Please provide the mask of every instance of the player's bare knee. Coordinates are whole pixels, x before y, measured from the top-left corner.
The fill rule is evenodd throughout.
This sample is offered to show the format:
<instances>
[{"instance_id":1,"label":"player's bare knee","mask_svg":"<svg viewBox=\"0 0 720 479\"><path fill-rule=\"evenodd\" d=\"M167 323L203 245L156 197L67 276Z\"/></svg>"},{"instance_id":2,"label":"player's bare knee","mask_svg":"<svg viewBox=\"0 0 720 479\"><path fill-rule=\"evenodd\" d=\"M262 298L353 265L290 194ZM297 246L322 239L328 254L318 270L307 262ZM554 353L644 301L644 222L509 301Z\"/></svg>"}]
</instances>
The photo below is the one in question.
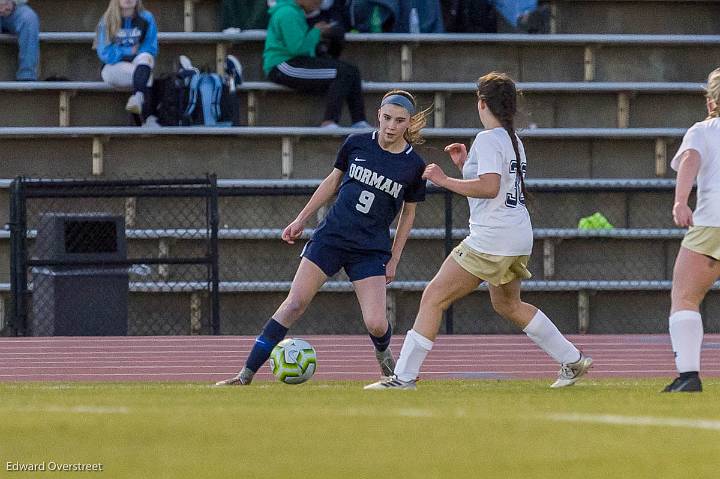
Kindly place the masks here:
<instances>
[{"instance_id":1,"label":"player's bare knee","mask_svg":"<svg viewBox=\"0 0 720 479\"><path fill-rule=\"evenodd\" d=\"M501 316L506 319L514 318L517 314L521 303L518 301L508 301L496 300L492 301L492 305L495 311Z\"/></svg>"},{"instance_id":2,"label":"player's bare knee","mask_svg":"<svg viewBox=\"0 0 720 479\"><path fill-rule=\"evenodd\" d=\"M387 331L387 324L388 326L387 319L383 318L380 320L375 321L366 324L368 332L374 336L379 337L383 336Z\"/></svg>"},{"instance_id":3,"label":"player's bare knee","mask_svg":"<svg viewBox=\"0 0 720 479\"><path fill-rule=\"evenodd\" d=\"M439 288L437 289L432 287L431 283L422 294L420 308L426 308L430 307L433 308L439 308L444 311L449 308L450 302Z\"/></svg>"},{"instance_id":4,"label":"player's bare knee","mask_svg":"<svg viewBox=\"0 0 720 479\"><path fill-rule=\"evenodd\" d=\"M288 316L294 320L304 313L309 303L306 301L300 298L292 296L288 296L288 297L283 304L283 308Z\"/></svg>"},{"instance_id":5,"label":"player's bare knee","mask_svg":"<svg viewBox=\"0 0 720 479\"><path fill-rule=\"evenodd\" d=\"M673 288L671 292L671 309L674 311L697 308L702 301L704 294L696 294L686 289L677 289Z\"/></svg>"}]
</instances>

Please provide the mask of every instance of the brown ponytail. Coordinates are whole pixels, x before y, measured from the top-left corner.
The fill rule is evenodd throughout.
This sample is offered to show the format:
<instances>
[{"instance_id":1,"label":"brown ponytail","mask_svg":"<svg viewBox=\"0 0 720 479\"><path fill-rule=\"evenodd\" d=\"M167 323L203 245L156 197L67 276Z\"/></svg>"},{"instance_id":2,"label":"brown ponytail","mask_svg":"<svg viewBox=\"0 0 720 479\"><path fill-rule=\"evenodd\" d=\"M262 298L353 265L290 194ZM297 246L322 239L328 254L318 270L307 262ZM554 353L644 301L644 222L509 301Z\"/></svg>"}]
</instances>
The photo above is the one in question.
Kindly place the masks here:
<instances>
[{"instance_id":1,"label":"brown ponytail","mask_svg":"<svg viewBox=\"0 0 720 479\"><path fill-rule=\"evenodd\" d=\"M478 98L484 100L492 113L498 120L509 135L514 151L517 163L517 174L520 180L522 194L528 201L528 195L524 181L524 175L518 141L514 126L514 118L517 111L517 103L518 93L514 82L506 73L492 72L479 78L477 82L477 94Z\"/></svg>"},{"instance_id":2,"label":"brown ponytail","mask_svg":"<svg viewBox=\"0 0 720 479\"><path fill-rule=\"evenodd\" d=\"M424 143L425 141L421 134L421 130L426 126L428 116L433 108L432 106L424 110L415 113L410 119L409 126L404 134L404 139L412 145L419 145ZM392 95L400 95L405 97L410 100L413 106L417 109L417 105L416 100L412 94L403 90L396 89L387 92L383 97L383 99Z\"/></svg>"}]
</instances>

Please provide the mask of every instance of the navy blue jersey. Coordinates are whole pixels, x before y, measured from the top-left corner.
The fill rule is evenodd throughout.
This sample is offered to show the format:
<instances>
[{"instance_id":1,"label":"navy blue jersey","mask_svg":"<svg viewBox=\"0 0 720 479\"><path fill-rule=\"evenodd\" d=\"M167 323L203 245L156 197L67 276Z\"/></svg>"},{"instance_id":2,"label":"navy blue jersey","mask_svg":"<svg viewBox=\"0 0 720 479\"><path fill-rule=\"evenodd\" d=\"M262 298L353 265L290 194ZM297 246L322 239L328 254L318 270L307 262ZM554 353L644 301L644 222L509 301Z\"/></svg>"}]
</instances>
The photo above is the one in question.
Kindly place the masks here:
<instances>
[{"instance_id":1,"label":"navy blue jersey","mask_svg":"<svg viewBox=\"0 0 720 479\"><path fill-rule=\"evenodd\" d=\"M352 135L348 137L338 153L334 167L345 172L336 201L313 236L314 240L345 249L390 252L392 245L389 232L390 226L405 202L417 202L425 200L425 180L421 179L426 164L409 144L402 153L392 153L384 150L378 145L377 132Z\"/></svg>"}]
</instances>

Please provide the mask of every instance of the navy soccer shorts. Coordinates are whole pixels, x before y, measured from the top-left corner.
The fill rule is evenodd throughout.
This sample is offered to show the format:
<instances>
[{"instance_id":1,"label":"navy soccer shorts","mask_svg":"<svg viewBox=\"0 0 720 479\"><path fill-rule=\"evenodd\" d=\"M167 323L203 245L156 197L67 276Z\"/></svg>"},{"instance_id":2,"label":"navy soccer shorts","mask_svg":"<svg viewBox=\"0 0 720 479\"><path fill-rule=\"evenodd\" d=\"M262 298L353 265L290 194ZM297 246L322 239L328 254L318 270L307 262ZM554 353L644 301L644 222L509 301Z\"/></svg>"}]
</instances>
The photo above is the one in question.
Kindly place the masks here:
<instances>
[{"instance_id":1,"label":"navy soccer shorts","mask_svg":"<svg viewBox=\"0 0 720 479\"><path fill-rule=\"evenodd\" d=\"M375 276L385 276L386 264L392 255L376 251L353 251L340 248L312 240L304 246L301 256L313 262L329 277L335 275L342 267L352 282Z\"/></svg>"}]
</instances>

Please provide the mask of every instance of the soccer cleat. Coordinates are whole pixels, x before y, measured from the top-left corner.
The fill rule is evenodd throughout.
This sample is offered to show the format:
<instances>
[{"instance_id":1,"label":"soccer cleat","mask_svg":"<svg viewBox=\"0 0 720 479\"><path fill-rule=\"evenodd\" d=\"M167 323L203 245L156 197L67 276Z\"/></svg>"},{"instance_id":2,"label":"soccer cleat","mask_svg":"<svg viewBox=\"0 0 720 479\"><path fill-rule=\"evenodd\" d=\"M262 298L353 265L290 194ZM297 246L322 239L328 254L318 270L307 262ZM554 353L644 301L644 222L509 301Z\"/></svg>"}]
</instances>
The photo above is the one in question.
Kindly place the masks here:
<instances>
[{"instance_id":1,"label":"soccer cleat","mask_svg":"<svg viewBox=\"0 0 720 479\"><path fill-rule=\"evenodd\" d=\"M363 129L371 129L372 127L368 122L363 120L364 121L359 121L352 124L351 126L352 128Z\"/></svg>"},{"instance_id":2,"label":"soccer cleat","mask_svg":"<svg viewBox=\"0 0 720 479\"><path fill-rule=\"evenodd\" d=\"M180 55L179 58L179 62L181 69L186 70L193 70L197 71L197 69L193 66L191 61L188 57L184 55Z\"/></svg>"},{"instance_id":3,"label":"soccer cleat","mask_svg":"<svg viewBox=\"0 0 720 479\"><path fill-rule=\"evenodd\" d=\"M661 392L702 392L702 384L700 379L698 375L690 375L692 376L684 377L680 376L675 378L673 382L665 387Z\"/></svg>"},{"instance_id":4,"label":"soccer cleat","mask_svg":"<svg viewBox=\"0 0 720 479\"><path fill-rule=\"evenodd\" d=\"M217 382L214 386L239 386L250 385L252 381L254 374L252 371L244 367L237 375L231 378Z\"/></svg>"},{"instance_id":5,"label":"soccer cleat","mask_svg":"<svg viewBox=\"0 0 720 479\"><path fill-rule=\"evenodd\" d=\"M381 390L396 389L415 390L417 380L403 381L399 379L394 375L375 383L370 384L364 387L365 390Z\"/></svg>"},{"instance_id":6,"label":"soccer cleat","mask_svg":"<svg viewBox=\"0 0 720 479\"><path fill-rule=\"evenodd\" d=\"M138 115L141 115L144 101L144 94L139 91L129 97L126 106L126 110L131 113Z\"/></svg>"},{"instance_id":7,"label":"soccer cleat","mask_svg":"<svg viewBox=\"0 0 720 479\"><path fill-rule=\"evenodd\" d=\"M581 356L578 362L562 364L557 380L551 385L551 388L559 388L571 386L582 376L589 370L593 362L592 357L586 357L581 352Z\"/></svg>"},{"instance_id":8,"label":"soccer cleat","mask_svg":"<svg viewBox=\"0 0 720 479\"><path fill-rule=\"evenodd\" d=\"M388 378L394 375L395 363L392 353L389 347L384 351L375 351L375 355L380 367L382 377Z\"/></svg>"},{"instance_id":9,"label":"soccer cleat","mask_svg":"<svg viewBox=\"0 0 720 479\"><path fill-rule=\"evenodd\" d=\"M158 123L158 118L154 115L149 115L142 125L142 127L147 128L158 128L162 126Z\"/></svg>"}]
</instances>

